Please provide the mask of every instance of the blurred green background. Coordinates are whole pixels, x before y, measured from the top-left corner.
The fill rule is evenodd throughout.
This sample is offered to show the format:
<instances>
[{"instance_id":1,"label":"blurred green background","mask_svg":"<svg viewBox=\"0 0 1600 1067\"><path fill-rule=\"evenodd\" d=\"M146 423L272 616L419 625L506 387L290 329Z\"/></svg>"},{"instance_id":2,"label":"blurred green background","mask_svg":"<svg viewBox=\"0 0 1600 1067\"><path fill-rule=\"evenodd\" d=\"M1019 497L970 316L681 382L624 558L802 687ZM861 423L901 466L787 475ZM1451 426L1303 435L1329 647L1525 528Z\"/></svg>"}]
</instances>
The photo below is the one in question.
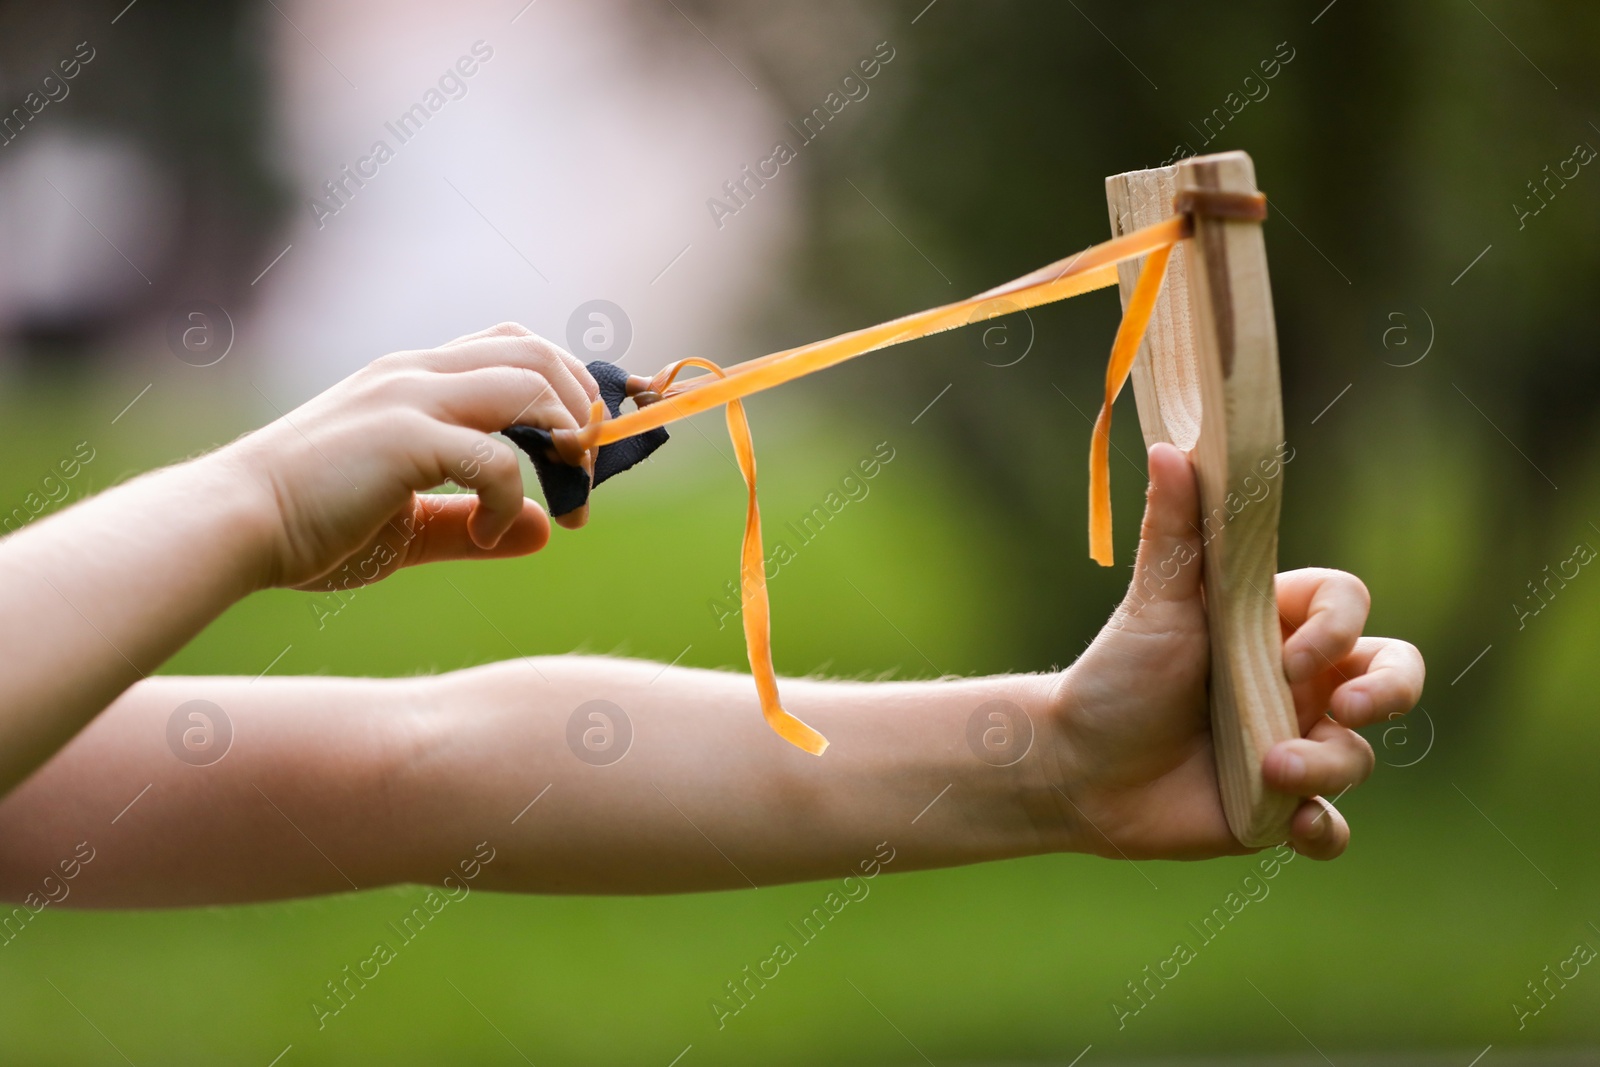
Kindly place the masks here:
<instances>
[{"instance_id":1,"label":"blurred green background","mask_svg":"<svg viewBox=\"0 0 1600 1067\"><path fill-rule=\"evenodd\" d=\"M974 292L1105 237L1104 176L1211 149L1246 148L1276 209L1266 228L1280 332L1289 443L1281 565L1350 568L1373 591L1372 631L1411 639L1430 661L1430 686L1409 725L1367 731L1381 762L1372 781L1340 802L1356 832L1349 855L1329 866L1297 860L1124 1029L1109 1006L1253 868L1250 860L1132 865L1067 856L883 878L721 1031L707 1002L827 892L822 884L656 900L470 897L320 1033L309 1002L421 893L398 889L271 906L157 913L46 913L0 952L0 1061L25 1063L259 1063L407 1063L854 1063L1059 1062L1254 1055L1346 1063L1389 1054L1489 1065L1600 1047L1600 979L1587 968L1521 1029L1512 1004L1582 941L1600 947L1596 752L1600 752L1600 581L1583 572L1544 605L1528 586L1599 534L1597 174L1529 190L1600 132L1593 73L1600 8L1572 2L1047 3L735 4L610 5L604 16L706 65L712 38L786 115L804 115L880 39L897 51L871 96L804 151L798 235L723 355L755 354ZM1068 663L1107 616L1128 578L1085 557L1087 422L1117 317L1115 298L1101 293L1009 322L1006 346L964 330L862 361L752 403L769 528L802 514L884 440L896 458L772 585L777 664L782 673L931 675L1031 670ZM591 527L524 561L408 572L358 595L322 628L304 595L272 592L238 604L165 669L256 674L289 645L273 672L399 675L577 649L740 668L743 643L707 606L734 573L743 488L727 463L719 415L683 431L649 468L602 490ZM160 314L134 307L92 322L12 323L0 416L0 503L19 504L80 440L96 449L72 496L220 443L274 416L252 384L274 356L250 351L200 374L165 352ZM239 178L195 167L266 219L288 217L256 132L222 153ZM248 56L256 9L241 3L211 27L152 10L151 55L206 32ZM232 68L216 121L251 134L268 76ZM1130 558L1143 478L1118 460L1113 475L1120 560ZM282 243L242 226L230 294ZM1233 113L1228 99L1283 46L1292 52L1262 98ZM647 596L608 567L622 555L671 564ZM1114 429L1123 452L1142 455L1129 396ZM10 7L0 27L39 29L48 19ZM1226 129L1207 145L1203 121L1228 108ZM492 626L461 602L452 581L495 620ZM863 606L854 582L903 632Z\"/></svg>"}]
</instances>

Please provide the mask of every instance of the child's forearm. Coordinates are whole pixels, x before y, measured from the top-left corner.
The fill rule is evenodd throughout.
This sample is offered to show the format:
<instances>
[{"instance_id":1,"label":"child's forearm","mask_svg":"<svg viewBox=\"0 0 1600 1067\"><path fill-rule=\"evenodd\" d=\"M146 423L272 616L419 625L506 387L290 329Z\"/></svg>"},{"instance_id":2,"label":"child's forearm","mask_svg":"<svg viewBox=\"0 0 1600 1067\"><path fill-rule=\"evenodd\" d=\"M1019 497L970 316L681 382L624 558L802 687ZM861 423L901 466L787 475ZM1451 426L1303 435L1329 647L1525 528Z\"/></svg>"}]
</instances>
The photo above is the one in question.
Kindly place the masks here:
<instances>
[{"instance_id":1,"label":"child's forearm","mask_svg":"<svg viewBox=\"0 0 1600 1067\"><path fill-rule=\"evenodd\" d=\"M137 685L0 806L0 895L19 900L51 865L86 840L97 857L64 903L87 906L160 906L269 899L407 882L438 883L467 861L478 875L473 887L526 892L642 893L756 886L858 873L892 853L891 870L951 865L1073 847L1056 778L1050 678L1028 676L872 685L794 680L783 683L787 706L828 735L834 745L821 759L793 750L766 730L748 677L597 658L565 657L503 663L436 678L402 680L158 678ZM173 708L195 698L223 707L234 734L228 755L207 767L184 763L168 750L164 725ZM1011 707L1030 715L1035 736L1026 757L1004 768L1022 731ZM967 740L974 712L991 701L978 730L999 730L980 759ZM593 699L611 702L583 709L574 748L567 742L573 713ZM603 746L631 729L633 739L622 759ZM478 867L486 844L495 859Z\"/></svg>"},{"instance_id":2,"label":"child's forearm","mask_svg":"<svg viewBox=\"0 0 1600 1067\"><path fill-rule=\"evenodd\" d=\"M403 795L416 801L399 815L441 860L476 840L502 838L509 846L486 877L493 888L555 892L636 893L731 888L843 876L888 842L896 870L956 865L1070 847L1057 775L1051 677L1017 676L900 683L858 683L792 679L781 684L785 707L828 737L832 745L820 758L778 740L763 722L751 679L744 675L584 657L505 662L441 679L438 709L424 716L417 760L406 768ZM430 798L456 797L454 822L438 820ZM995 766L1022 755L1023 713L1035 731L1030 751L1012 766ZM633 735L626 755L614 762L616 742L626 730ZM986 761L968 743L974 716Z\"/></svg>"},{"instance_id":3,"label":"child's forearm","mask_svg":"<svg viewBox=\"0 0 1600 1067\"><path fill-rule=\"evenodd\" d=\"M0 540L0 648L5 664L5 686L0 695L0 796L32 772L126 687L153 670L221 612L260 583L268 510L224 459L213 455L133 480Z\"/></svg>"},{"instance_id":4,"label":"child's forearm","mask_svg":"<svg viewBox=\"0 0 1600 1067\"><path fill-rule=\"evenodd\" d=\"M133 685L36 773L0 802L0 899L15 902L46 891L49 874L68 897L57 904L94 907L159 907L238 902L345 891L393 882L406 856L386 821L388 779L405 758L406 726L417 687L411 680L157 676ZM68 885L55 870L63 860L92 849L94 860ZM195 701L206 701L180 714L176 737L168 728L175 711Z\"/></svg>"}]
</instances>

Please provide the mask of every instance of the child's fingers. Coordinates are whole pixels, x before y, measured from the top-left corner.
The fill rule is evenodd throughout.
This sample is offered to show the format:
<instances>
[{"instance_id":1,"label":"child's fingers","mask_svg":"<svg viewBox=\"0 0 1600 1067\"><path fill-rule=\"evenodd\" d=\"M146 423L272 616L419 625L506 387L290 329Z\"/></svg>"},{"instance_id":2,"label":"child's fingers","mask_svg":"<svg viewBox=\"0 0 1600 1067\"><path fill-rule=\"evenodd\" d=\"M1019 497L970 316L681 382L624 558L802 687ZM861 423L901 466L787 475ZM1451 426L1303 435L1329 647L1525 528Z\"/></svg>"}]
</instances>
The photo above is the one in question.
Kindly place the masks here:
<instances>
[{"instance_id":1,"label":"child's fingers","mask_svg":"<svg viewBox=\"0 0 1600 1067\"><path fill-rule=\"evenodd\" d=\"M577 374L560 358L549 356L522 361L512 358L516 353L512 349L502 348L498 358L485 359L480 366L463 366L439 375L440 381L429 381L433 388L442 389L453 379L466 377L472 383L496 382L519 390L526 400L542 394L544 390L520 388L512 383L519 378L530 382L536 377L547 386L580 424L586 421L593 402L589 395L589 387L593 387L593 379L586 369L580 368ZM496 429L519 422L530 422L526 417L518 419L513 407L509 422L502 422Z\"/></svg>"},{"instance_id":2,"label":"child's fingers","mask_svg":"<svg viewBox=\"0 0 1600 1067\"><path fill-rule=\"evenodd\" d=\"M1420 699L1425 678L1425 663L1418 649L1407 641L1389 638L1365 637L1357 642L1355 650L1339 666L1340 672L1350 678L1333 692L1329 702L1330 713L1341 723L1349 728L1359 728L1410 711Z\"/></svg>"},{"instance_id":3,"label":"child's fingers","mask_svg":"<svg viewBox=\"0 0 1600 1067\"><path fill-rule=\"evenodd\" d=\"M509 558L537 552L548 542L550 531L549 520L543 508L531 500L524 500L522 508L511 525L492 548L483 548L473 540L469 528L471 517L478 505L477 499L466 495L428 494L417 497L412 537L404 543L399 566L411 566L451 560Z\"/></svg>"},{"instance_id":4,"label":"child's fingers","mask_svg":"<svg viewBox=\"0 0 1600 1067\"><path fill-rule=\"evenodd\" d=\"M536 335L508 337L504 344L521 361L516 364L543 371L550 357L554 356L577 384L586 399L581 408L586 412L600 397L598 384L584 362L563 348Z\"/></svg>"},{"instance_id":5,"label":"child's fingers","mask_svg":"<svg viewBox=\"0 0 1600 1067\"><path fill-rule=\"evenodd\" d=\"M597 384L583 362L557 345L514 324L504 324L482 334L421 355L425 365L431 369L449 372L467 371L495 366L521 367L545 374L553 381L565 374L569 375L588 399L582 406L586 410L599 396Z\"/></svg>"},{"instance_id":6,"label":"child's fingers","mask_svg":"<svg viewBox=\"0 0 1600 1067\"><path fill-rule=\"evenodd\" d=\"M1275 579L1275 591L1279 613L1291 628L1297 628L1305 622L1321 599L1331 595L1353 594L1355 598L1370 606L1370 596L1361 580L1354 575L1337 569L1312 567L1278 573Z\"/></svg>"},{"instance_id":7,"label":"child's fingers","mask_svg":"<svg viewBox=\"0 0 1600 1067\"><path fill-rule=\"evenodd\" d=\"M1149 448L1148 461L1150 485L1133 580L1125 604L1137 609L1152 601L1182 601L1196 596L1202 579L1201 540L1197 530L1198 492L1194 473L1188 458L1172 444L1159 443Z\"/></svg>"},{"instance_id":8,"label":"child's fingers","mask_svg":"<svg viewBox=\"0 0 1600 1067\"><path fill-rule=\"evenodd\" d=\"M515 453L509 445L486 434L436 423L441 431L435 444L440 481L447 479L476 492L477 501L467 520L467 530L473 543L483 550L492 549L516 522L524 507L523 484Z\"/></svg>"},{"instance_id":9,"label":"child's fingers","mask_svg":"<svg viewBox=\"0 0 1600 1067\"><path fill-rule=\"evenodd\" d=\"M543 548L549 539L549 520L542 507L528 499L511 527L492 549L481 548L472 540L468 527L471 514L478 505L476 496L467 494L415 493L409 505L383 525L368 542L327 573L294 587L309 592L327 592L373 584L404 567L449 560L507 558L530 554Z\"/></svg>"},{"instance_id":10,"label":"child's fingers","mask_svg":"<svg viewBox=\"0 0 1600 1067\"><path fill-rule=\"evenodd\" d=\"M1298 807L1291 821L1290 843L1297 852L1315 860L1330 860L1336 858L1346 850L1350 837L1350 829L1343 815L1320 795L1309 799Z\"/></svg>"},{"instance_id":11,"label":"child's fingers","mask_svg":"<svg viewBox=\"0 0 1600 1067\"><path fill-rule=\"evenodd\" d=\"M580 401L584 394L570 376L553 382L540 373L519 368L499 366L453 374L428 375L422 386L429 394L423 402L424 409L451 423L487 433L518 424L531 425L549 429L576 429L587 421L590 409Z\"/></svg>"},{"instance_id":12,"label":"child's fingers","mask_svg":"<svg viewBox=\"0 0 1600 1067\"><path fill-rule=\"evenodd\" d=\"M1280 742L1269 751L1263 762L1263 777L1269 787L1281 792L1307 796L1321 793L1336 794L1361 783L1369 776L1375 763L1375 756L1369 743L1359 735L1323 716L1312 727L1306 737Z\"/></svg>"},{"instance_id":13,"label":"child's fingers","mask_svg":"<svg viewBox=\"0 0 1600 1067\"><path fill-rule=\"evenodd\" d=\"M1353 651L1365 623L1370 605L1370 596L1364 584L1353 575L1340 571L1319 569L1281 574L1277 580L1278 607L1287 625L1295 629L1284 643L1284 665L1286 675L1291 684L1301 683L1331 669Z\"/></svg>"},{"instance_id":14,"label":"child's fingers","mask_svg":"<svg viewBox=\"0 0 1600 1067\"><path fill-rule=\"evenodd\" d=\"M518 323L506 321L484 329L458 337L439 346L441 348L455 347L474 340L492 337L514 335L526 336L533 335L532 331Z\"/></svg>"}]
</instances>

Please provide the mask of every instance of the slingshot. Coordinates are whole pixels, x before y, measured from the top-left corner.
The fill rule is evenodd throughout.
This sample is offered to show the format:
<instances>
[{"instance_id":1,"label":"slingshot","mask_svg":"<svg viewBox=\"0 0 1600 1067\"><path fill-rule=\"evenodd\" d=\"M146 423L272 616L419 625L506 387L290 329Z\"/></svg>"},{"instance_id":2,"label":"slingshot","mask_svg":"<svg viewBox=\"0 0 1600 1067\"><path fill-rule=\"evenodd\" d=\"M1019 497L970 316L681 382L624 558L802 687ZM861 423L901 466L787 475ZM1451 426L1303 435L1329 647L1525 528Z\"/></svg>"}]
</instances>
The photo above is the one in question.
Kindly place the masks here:
<instances>
[{"instance_id":1,"label":"slingshot","mask_svg":"<svg viewBox=\"0 0 1600 1067\"><path fill-rule=\"evenodd\" d=\"M578 467L585 453L722 405L749 496L741 559L742 616L750 663L765 720L781 737L818 756L829 744L818 732L782 708L774 672L754 452L742 398L881 348L1120 283L1124 314L1111 349L1103 401L1090 443L1089 555L1105 567L1113 562L1108 450L1113 403L1131 373L1145 442L1169 441L1188 452L1197 471L1203 517L1204 587L1212 654L1210 700L1221 793L1231 830L1248 847L1285 840L1296 799L1265 790L1260 763L1267 748L1300 733L1281 663L1281 636L1274 592L1283 434L1275 329L1261 224L1267 210L1248 155L1236 152L1188 159L1173 167L1127 173L1106 179L1114 238L968 299L723 368L700 358L683 359L628 387L639 409L613 418L599 402L584 428L550 435L563 461ZM1161 561L1154 573L1169 580L1193 558ZM690 366L709 373L679 382Z\"/></svg>"}]
</instances>

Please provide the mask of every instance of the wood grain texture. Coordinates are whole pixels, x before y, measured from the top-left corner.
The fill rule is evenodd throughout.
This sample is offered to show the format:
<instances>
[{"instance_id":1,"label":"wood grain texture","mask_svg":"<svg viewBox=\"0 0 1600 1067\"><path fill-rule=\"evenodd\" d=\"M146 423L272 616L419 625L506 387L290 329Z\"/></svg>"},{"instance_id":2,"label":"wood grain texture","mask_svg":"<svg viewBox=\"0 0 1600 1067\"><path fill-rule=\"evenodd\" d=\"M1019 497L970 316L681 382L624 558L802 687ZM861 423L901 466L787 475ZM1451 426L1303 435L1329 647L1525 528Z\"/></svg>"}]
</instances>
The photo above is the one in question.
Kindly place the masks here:
<instances>
[{"instance_id":1,"label":"wood grain texture","mask_svg":"<svg viewBox=\"0 0 1600 1067\"><path fill-rule=\"evenodd\" d=\"M1161 293L1130 376L1136 397L1139 419L1147 445L1166 440L1189 452L1198 441L1201 417L1201 401L1192 330L1187 261L1189 250L1185 241L1174 248ZM1113 235L1118 236L1173 216L1172 203L1176 190L1176 166L1116 175L1105 180ZM1125 308L1144 262L1143 258L1118 265L1122 301Z\"/></svg>"},{"instance_id":2,"label":"wood grain texture","mask_svg":"<svg viewBox=\"0 0 1600 1067\"><path fill-rule=\"evenodd\" d=\"M1164 289L1131 376L1146 444L1167 440L1188 451L1197 473L1201 497L1205 595L1211 638L1210 703L1220 792L1231 830L1244 845L1267 846L1284 840L1298 799L1266 790L1260 771L1262 757L1276 742L1300 735L1282 666L1282 640L1274 590L1284 451L1276 331L1261 223L1197 218L1194 236L1173 255ZM1175 166L1108 177L1106 196L1116 236L1172 216L1172 197L1181 187L1255 193L1254 165L1245 153L1235 152L1189 159ZM1140 263L1119 267L1122 298L1127 303Z\"/></svg>"}]
</instances>

